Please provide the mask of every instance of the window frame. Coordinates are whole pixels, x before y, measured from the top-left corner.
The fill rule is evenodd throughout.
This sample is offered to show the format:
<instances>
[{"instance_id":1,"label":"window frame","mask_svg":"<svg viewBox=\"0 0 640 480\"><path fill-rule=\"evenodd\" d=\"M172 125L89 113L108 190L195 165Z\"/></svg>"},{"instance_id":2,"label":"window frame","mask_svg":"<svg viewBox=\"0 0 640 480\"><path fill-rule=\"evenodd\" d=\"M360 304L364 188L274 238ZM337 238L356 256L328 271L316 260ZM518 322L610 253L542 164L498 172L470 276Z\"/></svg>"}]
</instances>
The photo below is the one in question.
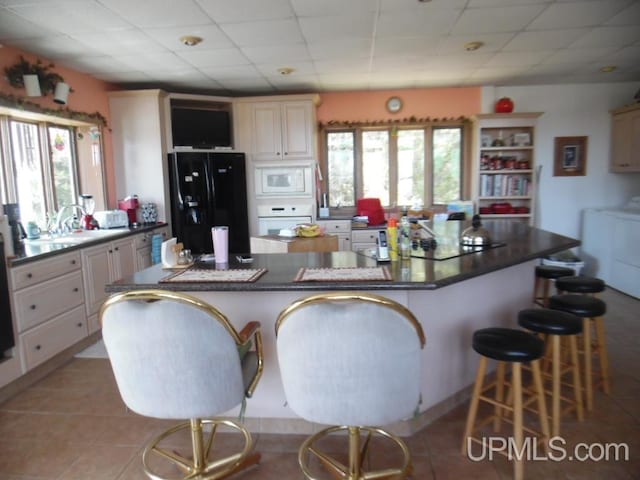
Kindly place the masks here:
<instances>
[{"instance_id":1,"label":"window frame","mask_svg":"<svg viewBox=\"0 0 640 480\"><path fill-rule=\"evenodd\" d=\"M354 183L354 204L358 199L363 197L364 188L363 183L363 162L362 131L388 130L390 140L394 137L395 132L399 130L423 130L424 134L425 160L423 186L425 194L425 202L432 202L434 186L433 136L434 129L447 128L460 128L461 138L461 157L460 170L461 200L469 200L471 196L471 181L472 123L466 119L446 121L433 121L420 123L412 122L389 122L361 125L357 124L333 126L327 125L321 125L320 130L320 168L323 178L321 183L323 191L327 193L329 198L328 145L328 137L329 133L353 132L354 138L354 173L356 177ZM389 146L389 196L391 205L384 205L385 208L397 207L398 157L397 141L390 141ZM357 206L341 206L338 211L344 215L355 215ZM424 207L442 208L443 204L431 204ZM331 211L335 212L339 209L334 205L329 205Z\"/></svg>"}]
</instances>

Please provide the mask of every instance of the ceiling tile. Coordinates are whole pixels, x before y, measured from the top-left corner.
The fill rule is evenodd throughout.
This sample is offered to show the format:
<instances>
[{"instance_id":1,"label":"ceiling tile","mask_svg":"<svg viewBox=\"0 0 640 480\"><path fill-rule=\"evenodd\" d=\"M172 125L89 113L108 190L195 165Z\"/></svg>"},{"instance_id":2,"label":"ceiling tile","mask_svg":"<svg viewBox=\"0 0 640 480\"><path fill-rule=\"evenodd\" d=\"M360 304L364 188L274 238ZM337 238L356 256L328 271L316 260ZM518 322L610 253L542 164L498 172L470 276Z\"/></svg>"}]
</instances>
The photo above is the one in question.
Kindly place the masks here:
<instances>
[{"instance_id":1,"label":"ceiling tile","mask_svg":"<svg viewBox=\"0 0 640 480\"><path fill-rule=\"evenodd\" d=\"M531 66L542 62L547 58L554 54L552 51L537 51L533 52L500 52L495 54L485 65L488 67L498 67L521 66Z\"/></svg>"},{"instance_id":2,"label":"ceiling tile","mask_svg":"<svg viewBox=\"0 0 640 480\"><path fill-rule=\"evenodd\" d=\"M376 57L394 56L398 55L403 56L427 55L435 53L438 45L439 37L435 36L433 38L417 37L396 37L376 38L374 45L375 47L373 54Z\"/></svg>"},{"instance_id":3,"label":"ceiling tile","mask_svg":"<svg viewBox=\"0 0 640 480\"><path fill-rule=\"evenodd\" d=\"M272 45L284 45L294 43L302 43L303 39L296 21L292 19L285 20L264 21L228 24L221 25L222 29L237 46L244 47Z\"/></svg>"},{"instance_id":4,"label":"ceiling tile","mask_svg":"<svg viewBox=\"0 0 640 480\"><path fill-rule=\"evenodd\" d=\"M377 11L377 2L369 0L320 0L289 0L295 12L296 16L302 17L338 16L343 15L350 16Z\"/></svg>"},{"instance_id":5,"label":"ceiling tile","mask_svg":"<svg viewBox=\"0 0 640 480\"><path fill-rule=\"evenodd\" d=\"M604 23L607 25L615 26L624 25L635 25L640 26L640 3L636 0L630 0L629 5Z\"/></svg>"},{"instance_id":6,"label":"ceiling tile","mask_svg":"<svg viewBox=\"0 0 640 480\"><path fill-rule=\"evenodd\" d=\"M192 0L99 0L103 5L113 11L132 24L139 27L156 27L185 26L203 24L207 24L212 21L199 6Z\"/></svg>"},{"instance_id":7,"label":"ceiling tile","mask_svg":"<svg viewBox=\"0 0 640 480\"><path fill-rule=\"evenodd\" d=\"M118 61L126 65L130 66L130 69L139 69L151 72L157 71L159 72L186 69L190 67L189 63L182 59L172 52L161 52L159 53L150 53L144 56L136 55L114 55L113 57Z\"/></svg>"},{"instance_id":8,"label":"ceiling tile","mask_svg":"<svg viewBox=\"0 0 640 480\"><path fill-rule=\"evenodd\" d=\"M208 15L212 19L218 23L235 23L251 21L292 18L294 13L288 0L272 0L268 1L260 0L198 0L199 5Z\"/></svg>"},{"instance_id":9,"label":"ceiling tile","mask_svg":"<svg viewBox=\"0 0 640 480\"><path fill-rule=\"evenodd\" d=\"M0 41L9 41L19 39L31 38L57 35L60 33L53 29L48 27L47 24L42 25L38 25L32 22L26 20L5 9L0 9Z\"/></svg>"},{"instance_id":10,"label":"ceiling tile","mask_svg":"<svg viewBox=\"0 0 640 480\"><path fill-rule=\"evenodd\" d=\"M382 12L406 10L423 10L428 12L432 12L436 10L447 9L453 9L457 10L465 7L469 0L432 0L427 3L421 3L415 0L380 0L380 9Z\"/></svg>"},{"instance_id":11,"label":"ceiling tile","mask_svg":"<svg viewBox=\"0 0 640 480\"><path fill-rule=\"evenodd\" d=\"M20 6L11 7L11 10L24 19L32 22L45 24L62 33L69 33L107 29L118 29L130 26L128 22L93 0L79 1L63 1L49 2L45 4L35 4L26 3Z\"/></svg>"},{"instance_id":12,"label":"ceiling tile","mask_svg":"<svg viewBox=\"0 0 640 480\"><path fill-rule=\"evenodd\" d=\"M617 27L600 27L592 29L589 33L581 37L571 45L571 48L612 47L623 47L631 45L635 43L640 43L640 26L619 26Z\"/></svg>"},{"instance_id":13,"label":"ceiling tile","mask_svg":"<svg viewBox=\"0 0 640 480\"><path fill-rule=\"evenodd\" d=\"M333 40L342 39L347 39L350 41L355 38L372 38L373 34L375 15L370 12L365 12L355 15L349 15L318 17L305 17L299 19L300 29L307 42L314 42L329 39Z\"/></svg>"},{"instance_id":14,"label":"ceiling tile","mask_svg":"<svg viewBox=\"0 0 640 480\"><path fill-rule=\"evenodd\" d=\"M67 36L58 35L44 37L30 38L19 40L14 40L11 44L29 52L37 51L39 55L51 60L63 60L72 57L89 54L100 55L100 51L90 46L85 45Z\"/></svg>"},{"instance_id":15,"label":"ceiling tile","mask_svg":"<svg viewBox=\"0 0 640 480\"><path fill-rule=\"evenodd\" d=\"M365 39L353 39L345 43L343 40L328 40L313 42L308 45L308 49L313 60L322 60L333 59L337 60L350 59L365 59L370 57L372 45L371 40Z\"/></svg>"},{"instance_id":16,"label":"ceiling tile","mask_svg":"<svg viewBox=\"0 0 640 480\"><path fill-rule=\"evenodd\" d=\"M206 67L214 67L246 65L250 63L244 54L238 48L231 48L227 49L205 50L200 49L196 50L181 51L176 54L190 64L199 68Z\"/></svg>"},{"instance_id":17,"label":"ceiling tile","mask_svg":"<svg viewBox=\"0 0 640 480\"><path fill-rule=\"evenodd\" d=\"M65 65L77 70L91 74L104 73L128 72L135 71L141 71L142 67L138 68L132 67L124 63L117 60L113 57L104 55L106 56L81 56L65 60Z\"/></svg>"},{"instance_id":18,"label":"ceiling tile","mask_svg":"<svg viewBox=\"0 0 640 480\"><path fill-rule=\"evenodd\" d=\"M311 57L309 51L304 43L293 44L280 46L263 46L245 47L241 49L245 56L253 63L265 63L274 62L287 63L305 61L310 61Z\"/></svg>"},{"instance_id":19,"label":"ceiling tile","mask_svg":"<svg viewBox=\"0 0 640 480\"><path fill-rule=\"evenodd\" d=\"M240 66L218 67L208 67L199 69L207 76L221 82L223 80L227 81L233 79L250 79L254 77L262 78L262 74L252 65L238 65Z\"/></svg>"},{"instance_id":20,"label":"ceiling tile","mask_svg":"<svg viewBox=\"0 0 640 480\"><path fill-rule=\"evenodd\" d=\"M624 6L628 5L628 0L601 0L597 1L579 1L563 3L556 3L552 4L538 17L528 25L527 30L538 30L561 29L584 27L590 27L606 21L613 17L621 11Z\"/></svg>"},{"instance_id":21,"label":"ceiling tile","mask_svg":"<svg viewBox=\"0 0 640 480\"><path fill-rule=\"evenodd\" d=\"M508 6L491 8L473 9L465 9L453 28L452 33L456 35L462 34L481 33L516 32L521 30L525 27L544 10L544 5L517 5L515 6Z\"/></svg>"},{"instance_id":22,"label":"ceiling tile","mask_svg":"<svg viewBox=\"0 0 640 480\"><path fill-rule=\"evenodd\" d=\"M592 49L564 49L557 52L545 59L543 63L568 63L591 62L597 61L601 59L604 59L612 54L617 49L609 47L602 47L604 48Z\"/></svg>"},{"instance_id":23,"label":"ceiling tile","mask_svg":"<svg viewBox=\"0 0 640 480\"><path fill-rule=\"evenodd\" d=\"M320 74L324 75L331 74L339 75L366 74L369 70L370 67L368 59L353 59L349 60L323 60L315 61L316 71Z\"/></svg>"},{"instance_id":24,"label":"ceiling tile","mask_svg":"<svg viewBox=\"0 0 640 480\"><path fill-rule=\"evenodd\" d=\"M495 52L501 50L514 37L514 33L482 33L484 34L462 35L449 35L440 37L438 41L437 50L438 54L442 55L466 53L473 55L477 53ZM467 43L480 41L484 43L479 50L468 52L464 49Z\"/></svg>"},{"instance_id":25,"label":"ceiling tile","mask_svg":"<svg viewBox=\"0 0 640 480\"><path fill-rule=\"evenodd\" d=\"M517 33L504 47L504 50L508 52L524 51L547 50L565 48L569 46L575 41L590 31L586 28L572 28L574 29L543 31L526 31Z\"/></svg>"},{"instance_id":26,"label":"ceiling tile","mask_svg":"<svg viewBox=\"0 0 640 480\"><path fill-rule=\"evenodd\" d=\"M376 37L419 37L423 36L428 37L436 35L449 33L460 13L460 10L449 10L445 9L433 10L406 10L382 12L377 22Z\"/></svg>"},{"instance_id":27,"label":"ceiling tile","mask_svg":"<svg viewBox=\"0 0 640 480\"><path fill-rule=\"evenodd\" d=\"M270 78L273 76L280 78L288 79L296 77L315 75L316 71L315 64L312 62L283 62L279 63L270 63L258 64L254 66L266 77ZM294 73L287 75L278 74L278 69L283 67L289 67L294 69Z\"/></svg>"},{"instance_id":28,"label":"ceiling tile","mask_svg":"<svg viewBox=\"0 0 640 480\"><path fill-rule=\"evenodd\" d=\"M96 50L105 55L130 54L132 53L145 54L152 52L156 52L167 51L167 49L150 38L141 31L137 29L130 28L125 30L100 32L86 32L71 34L71 38L85 48Z\"/></svg>"}]
</instances>

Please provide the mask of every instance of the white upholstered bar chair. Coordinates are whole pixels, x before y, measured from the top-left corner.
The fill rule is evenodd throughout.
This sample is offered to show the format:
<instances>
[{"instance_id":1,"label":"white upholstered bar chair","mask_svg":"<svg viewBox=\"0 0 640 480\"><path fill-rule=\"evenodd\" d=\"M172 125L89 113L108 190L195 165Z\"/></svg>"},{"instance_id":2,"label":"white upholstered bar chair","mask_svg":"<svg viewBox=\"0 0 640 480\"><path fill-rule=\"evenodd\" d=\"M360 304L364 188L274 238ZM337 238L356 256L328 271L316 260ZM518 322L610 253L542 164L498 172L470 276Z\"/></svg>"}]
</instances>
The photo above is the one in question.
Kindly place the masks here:
<instances>
[{"instance_id":1,"label":"white upholstered bar chair","mask_svg":"<svg viewBox=\"0 0 640 480\"><path fill-rule=\"evenodd\" d=\"M316 459L335 478L352 480L378 478L406 478L412 471L410 452L403 440L379 427L409 418L415 413L420 400L421 380L421 351L425 343L424 333L418 321L407 308L385 297L357 292L342 292L310 296L292 304L279 314L276 325L278 359L287 403L295 413L308 421L331 426L308 438L299 449L299 465L308 479L318 479L311 462ZM370 450L373 442L385 442L385 452L395 450L400 452L402 459L397 466L371 465ZM348 460L322 450L327 436L337 432L348 433Z\"/></svg>"},{"instance_id":2,"label":"white upholstered bar chair","mask_svg":"<svg viewBox=\"0 0 640 480\"><path fill-rule=\"evenodd\" d=\"M223 313L197 298L176 292L153 290L140 290L115 295L107 300L100 311L103 338L122 399L129 409L141 415L155 418L189 420L163 432L147 444L142 455L143 468L148 477L154 479L171 478L209 480L224 478L258 462L261 454L255 452L250 433L240 422L227 419L212 419L244 403L245 397L251 396L262 373L262 343L259 322L250 322L238 333ZM213 444L219 430L240 432L242 439L240 452L220 454ZM170 437L177 438L186 431L190 434L191 452L183 455L161 443Z\"/></svg>"}]
</instances>

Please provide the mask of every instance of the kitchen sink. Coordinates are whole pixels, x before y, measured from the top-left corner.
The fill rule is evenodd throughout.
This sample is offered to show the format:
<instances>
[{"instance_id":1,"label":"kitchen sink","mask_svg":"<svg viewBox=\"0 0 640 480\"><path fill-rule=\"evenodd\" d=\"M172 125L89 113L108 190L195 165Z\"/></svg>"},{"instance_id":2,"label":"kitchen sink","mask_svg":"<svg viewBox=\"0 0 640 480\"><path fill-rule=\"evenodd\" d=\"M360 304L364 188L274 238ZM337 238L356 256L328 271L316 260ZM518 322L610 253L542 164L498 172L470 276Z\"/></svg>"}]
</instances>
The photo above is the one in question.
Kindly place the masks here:
<instances>
[{"instance_id":1,"label":"kitchen sink","mask_svg":"<svg viewBox=\"0 0 640 480\"><path fill-rule=\"evenodd\" d=\"M118 235L119 234L128 232L129 228L123 228L119 229L112 229L81 231L73 232L58 236L42 235L39 239L25 240L26 243L38 245L41 244L63 244L74 245L84 243L93 240L102 239Z\"/></svg>"}]
</instances>

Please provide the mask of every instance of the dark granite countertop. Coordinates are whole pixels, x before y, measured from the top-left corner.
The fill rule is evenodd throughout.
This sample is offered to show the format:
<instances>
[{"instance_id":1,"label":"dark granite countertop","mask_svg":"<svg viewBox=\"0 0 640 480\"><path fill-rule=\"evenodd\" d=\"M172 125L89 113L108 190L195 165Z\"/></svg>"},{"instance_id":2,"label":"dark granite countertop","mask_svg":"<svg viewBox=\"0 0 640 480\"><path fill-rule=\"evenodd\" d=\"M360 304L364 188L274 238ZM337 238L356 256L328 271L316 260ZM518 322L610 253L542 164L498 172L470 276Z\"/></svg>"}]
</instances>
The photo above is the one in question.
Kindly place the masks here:
<instances>
[{"instance_id":1,"label":"dark granite countertop","mask_svg":"<svg viewBox=\"0 0 640 480\"><path fill-rule=\"evenodd\" d=\"M107 292L117 292L135 289L156 288L178 291L251 291L318 290L430 290L439 288L571 248L581 244L578 240L530 227L519 221L499 219L484 222L484 226L490 233L493 241L506 244L500 247L467 254L445 260L431 260L420 258L394 262L378 263L374 258L353 252L266 254L253 254L253 263L238 263L231 253L229 269L251 269L264 268L268 271L253 283L228 283L214 282L192 283L159 283L160 280L174 273L156 265L107 286ZM385 264L392 276L392 281L342 282L295 282L296 273L302 268L372 267ZM457 243L461 232L470 222L442 222L435 227L440 247ZM198 262L195 268L215 268L212 262Z\"/></svg>"},{"instance_id":2,"label":"dark granite countertop","mask_svg":"<svg viewBox=\"0 0 640 480\"><path fill-rule=\"evenodd\" d=\"M64 242L63 239L57 239L55 243L42 240L31 241L27 239L16 252L16 256L9 258L9 266L12 267L20 265L91 246L150 231L168 225L162 221L154 224L144 224L137 227L121 228L106 230L100 230L99 236L78 243L74 241Z\"/></svg>"}]
</instances>

